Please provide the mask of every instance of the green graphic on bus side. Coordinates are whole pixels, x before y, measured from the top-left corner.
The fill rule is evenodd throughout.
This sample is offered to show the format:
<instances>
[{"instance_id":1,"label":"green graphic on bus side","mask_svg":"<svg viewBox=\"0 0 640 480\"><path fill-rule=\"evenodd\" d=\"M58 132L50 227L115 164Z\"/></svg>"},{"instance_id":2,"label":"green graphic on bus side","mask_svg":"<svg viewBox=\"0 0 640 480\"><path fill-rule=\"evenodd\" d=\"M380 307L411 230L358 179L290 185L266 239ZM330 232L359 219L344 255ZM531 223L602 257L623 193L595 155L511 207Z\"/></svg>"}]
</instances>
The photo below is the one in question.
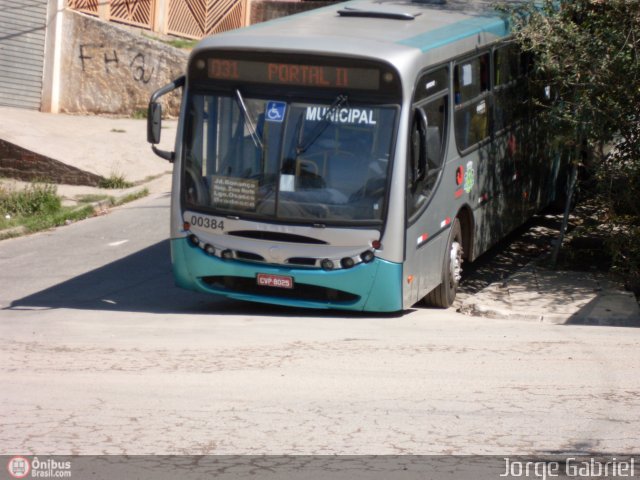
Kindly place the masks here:
<instances>
[{"instance_id":1,"label":"green graphic on bus side","mask_svg":"<svg viewBox=\"0 0 640 480\"><path fill-rule=\"evenodd\" d=\"M470 193L474 185L474 173L473 164L472 162L468 162L467 164L464 181L464 190L466 193Z\"/></svg>"}]
</instances>

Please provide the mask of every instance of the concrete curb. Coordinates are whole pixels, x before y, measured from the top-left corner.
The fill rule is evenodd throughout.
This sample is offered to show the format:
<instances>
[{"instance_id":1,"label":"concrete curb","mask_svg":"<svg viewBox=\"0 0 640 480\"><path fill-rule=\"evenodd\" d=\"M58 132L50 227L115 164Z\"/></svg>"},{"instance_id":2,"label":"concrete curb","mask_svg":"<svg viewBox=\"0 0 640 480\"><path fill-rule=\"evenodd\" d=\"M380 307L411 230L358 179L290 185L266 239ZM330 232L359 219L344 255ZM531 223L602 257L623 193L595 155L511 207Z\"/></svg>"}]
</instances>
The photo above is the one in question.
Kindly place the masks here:
<instances>
[{"instance_id":1,"label":"concrete curb","mask_svg":"<svg viewBox=\"0 0 640 480\"><path fill-rule=\"evenodd\" d=\"M574 314L549 314L525 313L492 307L471 302L465 303L460 307L458 311L466 315L494 319L500 319L518 321L554 324L565 324Z\"/></svg>"}]
</instances>

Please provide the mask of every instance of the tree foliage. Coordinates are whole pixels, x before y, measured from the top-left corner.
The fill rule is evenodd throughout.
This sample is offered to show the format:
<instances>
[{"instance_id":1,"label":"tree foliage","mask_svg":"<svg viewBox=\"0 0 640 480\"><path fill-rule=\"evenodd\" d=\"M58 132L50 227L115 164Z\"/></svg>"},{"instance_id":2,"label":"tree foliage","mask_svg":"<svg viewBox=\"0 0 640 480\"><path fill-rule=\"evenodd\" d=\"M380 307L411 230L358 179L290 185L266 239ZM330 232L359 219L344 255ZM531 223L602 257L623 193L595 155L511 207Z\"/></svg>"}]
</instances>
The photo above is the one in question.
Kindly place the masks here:
<instances>
[{"instance_id":1,"label":"tree foliage","mask_svg":"<svg viewBox=\"0 0 640 480\"><path fill-rule=\"evenodd\" d=\"M572 0L568 1L546 0L542 2L531 0L510 8L514 25L515 36L522 48L534 54L535 59L533 80L541 85L550 85L557 101L548 106L548 118L569 143L575 143L577 137L581 137L593 144L612 141L617 135L630 139L638 129L640 96L640 6L637 0Z\"/></svg>"},{"instance_id":2,"label":"tree foliage","mask_svg":"<svg viewBox=\"0 0 640 480\"><path fill-rule=\"evenodd\" d=\"M607 208L603 215L611 224L610 244L615 262L629 274L640 272L640 3L636 0L528 0L499 7L510 15L516 40L524 50L531 53L535 60L531 79L534 89L550 88L553 101L541 103L543 125L555 134L574 165L585 167L592 173Z\"/></svg>"}]
</instances>

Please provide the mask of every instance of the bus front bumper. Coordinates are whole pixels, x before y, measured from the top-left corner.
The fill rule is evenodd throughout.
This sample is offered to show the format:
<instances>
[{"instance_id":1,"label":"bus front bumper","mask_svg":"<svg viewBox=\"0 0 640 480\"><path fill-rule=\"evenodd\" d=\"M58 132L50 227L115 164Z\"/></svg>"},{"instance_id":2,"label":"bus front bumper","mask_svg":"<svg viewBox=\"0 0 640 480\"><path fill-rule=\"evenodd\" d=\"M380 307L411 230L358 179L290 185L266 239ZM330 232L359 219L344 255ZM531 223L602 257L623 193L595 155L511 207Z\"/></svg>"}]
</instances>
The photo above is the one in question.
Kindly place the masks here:
<instances>
[{"instance_id":1,"label":"bus front bumper","mask_svg":"<svg viewBox=\"0 0 640 480\"><path fill-rule=\"evenodd\" d=\"M327 271L320 269L290 267L236 260L228 260L208 255L201 249L191 245L186 238L171 239L171 251L174 277L178 286L190 290L220 295L232 299L306 308L383 312L393 312L402 310L402 265L375 258L371 263L361 263L351 268ZM293 289L258 286L257 279L259 273L293 278Z\"/></svg>"}]
</instances>

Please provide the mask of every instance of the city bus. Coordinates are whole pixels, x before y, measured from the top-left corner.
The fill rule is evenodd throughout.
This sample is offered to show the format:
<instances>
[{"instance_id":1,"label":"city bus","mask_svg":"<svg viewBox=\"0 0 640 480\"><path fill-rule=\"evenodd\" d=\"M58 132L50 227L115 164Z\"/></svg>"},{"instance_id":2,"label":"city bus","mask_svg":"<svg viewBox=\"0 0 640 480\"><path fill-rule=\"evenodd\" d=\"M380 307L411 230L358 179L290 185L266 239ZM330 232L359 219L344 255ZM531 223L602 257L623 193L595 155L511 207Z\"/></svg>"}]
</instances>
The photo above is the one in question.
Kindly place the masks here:
<instances>
[{"instance_id":1,"label":"city bus","mask_svg":"<svg viewBox=\"0 0 640 480\"><path fill-rule=\"evenodd\" d=\"M546 154L544 142L531 141L534 109L527 100L526 75L528 61L510 39L508 22L500 15L484 12L484 1L421 2L376 0L357 0L259 24L203 39L191 52L185 75L154 93L149 104L148 139L157 154L174 163L171 211L171 258L177 286L233 299L297 307L395 313L421 302L444 309L452 305L458 289L463 262L472 261L554 198L560 170L559 160ZM182 88L182 101L174 152L157 149L162 119L161 96Z\"/></svg>"}]
</instances>

